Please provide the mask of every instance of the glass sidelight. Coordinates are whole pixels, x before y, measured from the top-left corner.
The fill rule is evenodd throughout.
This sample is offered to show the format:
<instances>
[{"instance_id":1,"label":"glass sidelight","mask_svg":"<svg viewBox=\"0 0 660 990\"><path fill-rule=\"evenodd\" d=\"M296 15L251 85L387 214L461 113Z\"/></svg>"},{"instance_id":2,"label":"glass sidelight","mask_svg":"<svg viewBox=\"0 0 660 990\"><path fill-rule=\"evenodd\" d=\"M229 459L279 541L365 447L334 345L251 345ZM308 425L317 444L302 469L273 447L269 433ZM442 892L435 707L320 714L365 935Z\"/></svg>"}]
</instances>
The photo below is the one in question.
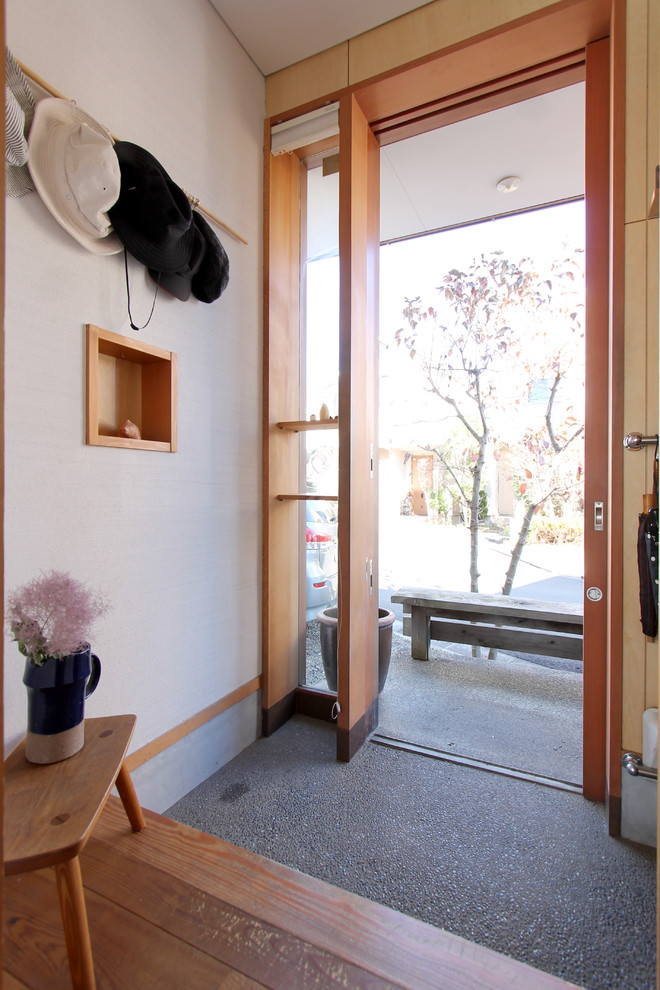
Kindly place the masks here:
<instances>
[{"instance_id":1,"label":"glass sidelight","mask_svg":"<svg viewBox=\"0 0 660 990\"><path fill-rule=\"evenodd\" d=\"M301 299L301 364L300 373L301 417L307 428L300 433L300 490L310 497L301 504L300 535L300 599L304 614L305 637L300 649L299 680L301 685L321 689L327 688L321 656L318 614L320 610L337 606L339 574L337 497L338 487L338 426L339 286L338 226L339 190L336 154L309 163L302 173Z\"/></svg>"}]
</instances>

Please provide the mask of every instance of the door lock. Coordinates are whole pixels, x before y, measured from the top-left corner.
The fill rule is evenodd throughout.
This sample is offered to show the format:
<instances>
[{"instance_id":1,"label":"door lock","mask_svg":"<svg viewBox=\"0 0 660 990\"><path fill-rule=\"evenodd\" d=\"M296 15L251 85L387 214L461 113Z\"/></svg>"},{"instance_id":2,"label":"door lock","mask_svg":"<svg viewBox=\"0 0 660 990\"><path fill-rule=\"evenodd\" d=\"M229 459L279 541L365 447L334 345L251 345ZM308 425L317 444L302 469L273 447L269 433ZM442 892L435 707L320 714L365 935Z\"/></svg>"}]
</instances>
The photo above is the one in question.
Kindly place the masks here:
<instances>
[{"instance_id":1,"label":"door lock","mask_svg":"<svg viewBox=\"0 0 660 990\"><path fill-rule=\"evenodd\" d=\"M594 502L594 531L603 531L604 527L604 504L601 500Z\"/></svg>"}]
</instances>

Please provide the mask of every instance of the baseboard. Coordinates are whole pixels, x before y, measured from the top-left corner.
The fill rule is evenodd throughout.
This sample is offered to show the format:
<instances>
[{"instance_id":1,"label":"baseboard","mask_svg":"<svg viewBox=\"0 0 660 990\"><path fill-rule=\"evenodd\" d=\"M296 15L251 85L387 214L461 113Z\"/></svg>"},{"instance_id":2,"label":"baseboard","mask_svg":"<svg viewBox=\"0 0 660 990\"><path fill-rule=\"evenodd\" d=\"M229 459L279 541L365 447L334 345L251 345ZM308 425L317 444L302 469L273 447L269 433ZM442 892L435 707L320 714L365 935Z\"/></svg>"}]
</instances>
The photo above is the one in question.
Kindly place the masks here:
<instances>
[{"instance_id":1,"label":"baseboard","mask_svg":"<svg viewBox=\"0 0 660 990\"><path fill-rule=\"evenodd\" d=\"M262 735L267 738L288 721L296 713L296 690L294 689L269 708L262 708Z\"/></svg>"},{"instance_id":2,"label":"baseboard","mask_svg":"<svg viewBox=\"0 0 660 990\"><path fill-rule=\"evenodd\" d=\"M613 837L619 837L621 833L621 797L609 794L606 799L606 807L608 826L608 834Z\"/></svg>"},{"instance_id":3,"label":"baseboard","mask_svg":"<svg viewBox=\"0 0 660 990\"><path fill-rule=\"evenodd\" d=\"M260 690L262 681L261 676L258 676L223 697L177 726L148 743L128 756L125 764L130 773L214 719L219 715L238 704L246 698Z\"/></svg>"},{"instance_id":4,"label":"baseboard","mask_svg":"<svg viewBox=\"0 0 660 990\"><path fill-rule=\"evenodd\" d=\"M164 812L255 741L259 735L261 706L259 693L252 693L183 737L135 769L131 775L141 806L157 812Z\"/></svg>"},{"instance_id":5,"label":"baseboard","mask_svg":"<svg viewBox=\"0 0 660 990\"><path fill-rule=\"evenodd\" d=\"M332 723L336 718L336 713L333 714L337 699L336 694L325 691L320 691L307 688L299 688L296 692L296 713Z\"/></svg>"},{"instance_id":6,"label":"baseboard","mask_svg":"<svg viewBox=\"0 0 660 990\"><path fill-rule=\"evenodd\" d=\"M337 759L341 762L348 762L355 754L378 725L378 699L377 697L358 722L349 730L338 728L337 733Z\"/></svg>"}]
</instances>

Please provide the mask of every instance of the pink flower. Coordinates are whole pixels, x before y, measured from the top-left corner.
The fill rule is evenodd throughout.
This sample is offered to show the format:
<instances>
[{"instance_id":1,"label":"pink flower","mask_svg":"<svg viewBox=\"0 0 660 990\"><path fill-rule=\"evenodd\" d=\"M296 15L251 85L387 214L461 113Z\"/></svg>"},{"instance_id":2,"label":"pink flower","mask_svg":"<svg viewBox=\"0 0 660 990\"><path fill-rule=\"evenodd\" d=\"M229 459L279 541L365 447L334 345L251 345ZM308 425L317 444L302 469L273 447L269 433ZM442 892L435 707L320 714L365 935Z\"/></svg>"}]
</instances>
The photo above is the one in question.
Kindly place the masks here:
<instances>
[{"instance_id":1,"label":"pink flower","mask_svg":"<svg viewBox=\"0 0 660 990\"><path fill-rule=\"evenodd\" d=\"M13 638L18 644L19 651L37 665L42 665L48 657L61 658L82 648L87 644L93 623L108 610L109 606L98 591L92 591L67 573L56 571L51 571L10 592L7 602L7 624Z\"/></svg>"}]
</instances>

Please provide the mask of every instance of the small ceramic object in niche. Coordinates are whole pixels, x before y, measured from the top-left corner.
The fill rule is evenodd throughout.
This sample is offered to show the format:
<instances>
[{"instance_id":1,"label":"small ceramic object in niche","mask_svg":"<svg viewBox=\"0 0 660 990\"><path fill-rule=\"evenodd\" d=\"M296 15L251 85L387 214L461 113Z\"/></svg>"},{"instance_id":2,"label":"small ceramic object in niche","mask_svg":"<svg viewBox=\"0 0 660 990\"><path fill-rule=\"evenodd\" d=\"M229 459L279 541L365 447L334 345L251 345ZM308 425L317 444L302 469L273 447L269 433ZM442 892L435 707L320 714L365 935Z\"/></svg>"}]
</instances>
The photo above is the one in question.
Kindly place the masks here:
<instances>
[{"instance_id":1,"label":"small ceramic object in niche","mask_svg":"<svg viewBox=\"0 0 660 990\"><path fill-rule=\"evenodd\" d=\"M141 434L139 429L133 422L128 419L126 419L123 424L119 427L118 436L132 439L141 440Z\"/></svg>"}]
</instances>

